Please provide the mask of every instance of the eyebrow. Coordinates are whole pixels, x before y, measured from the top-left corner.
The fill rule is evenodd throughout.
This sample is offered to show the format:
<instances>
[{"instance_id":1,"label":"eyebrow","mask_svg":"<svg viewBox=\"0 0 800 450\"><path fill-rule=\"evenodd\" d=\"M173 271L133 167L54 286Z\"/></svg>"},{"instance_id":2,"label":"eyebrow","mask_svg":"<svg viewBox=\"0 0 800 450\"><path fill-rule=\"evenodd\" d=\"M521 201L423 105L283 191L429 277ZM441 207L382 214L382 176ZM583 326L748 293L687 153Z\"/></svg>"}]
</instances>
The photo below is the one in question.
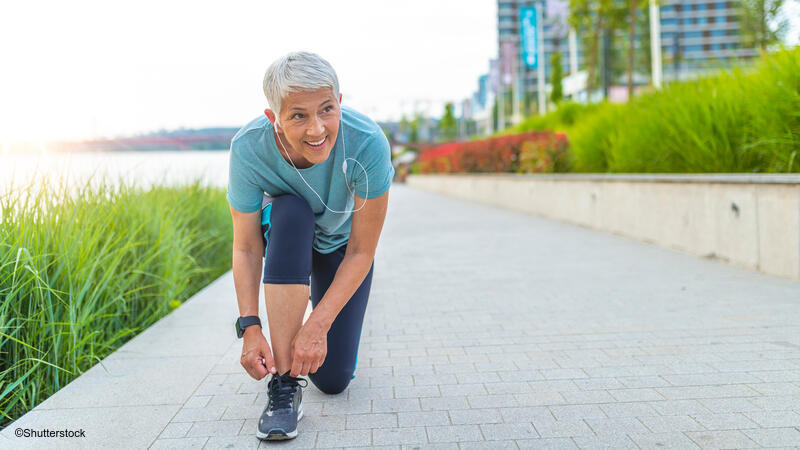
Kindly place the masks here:
<instances>
[{"instance_id":1,"label":"eyebrow","mask_svg":"<svg viewBox=\"0 0 800 450\"><path fill-rule=\"evenodd\" d=\"M295 106L294 106L290 108L290 111L296 110L301 111L305 111L305 109L301 107ZM327 103L333 101L330 99L328 99L319 105L320 107L323 106Z\"/></svg>"}]
</instances>

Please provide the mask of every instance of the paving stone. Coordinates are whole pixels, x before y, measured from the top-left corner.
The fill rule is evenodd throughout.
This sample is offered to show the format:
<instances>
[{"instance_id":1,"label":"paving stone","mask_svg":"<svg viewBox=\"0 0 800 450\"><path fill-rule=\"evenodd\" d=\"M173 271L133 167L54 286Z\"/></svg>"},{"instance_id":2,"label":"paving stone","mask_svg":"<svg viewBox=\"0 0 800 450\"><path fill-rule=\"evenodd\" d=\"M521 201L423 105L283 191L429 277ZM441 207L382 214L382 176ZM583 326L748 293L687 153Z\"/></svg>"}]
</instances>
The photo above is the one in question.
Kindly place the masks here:
<instances>
[{"instance_id":1,"label":"paving stone","mask_svg":"<svg viewBox=\"0 0 800 450\"><path fill-rule=\"evenodd\" d=\"M428 450L459 450L459 443L427 443L420 445L403 445L401 450L419 450L423 449Z\"/></svg>"},{"instance_id":2,"label":"paving stone","mask_svg":"<svg viewBox=\"0 0 800 450\"><path fill-rule=\"evenodd\" d=\"M594 431L589 427L585 421L581 420L555 420L545 417L536 419L531 422L541 437L562 437L585 436L595 436Z\"/></svg>"},{"instance_id":3,"label":"paving stone","mask_svg":"<svg viewBox=\"0 0 800 450\"><path fill-rule=\"evenodd\" d=\"M778 411L795 409L800 403L800 396L772 396L768 397L763 397L749 398L748 401L761 410L765 410Z\"/></svg>"},{"instance_id":4,"label":"paving stone","mask_svg":"<svg viewBox=\"0 0 800 450\"><path fill-rule=\"evenodd\" d=\"M704 426L688 416L673 415L671 416L646 416L638 417L638 420L646 426L652 433L668 433L674 431L697 431L704 430Z\"/></svg>"},{"instance_id":5,"label":"paving stone","mask_svg":"<svg viewBox=\"0 0 800 450\"><path fill-rule=\"evenodd\" d=\"M195 395L189 398L186 403L184 403L183 407L188 408L202 408L207 406L209 401L211 400L213 396L199 396Z\"/></svg>"},{"instance_id":6,"label":"paving stone","mask_svg":"<svg viewBox=\"0 0 800 450\"><path fill-rule=\"evenodd\" d=\"M585 421L597 435L608 434L643 433L649 432L650 431L640 422L635 418L629 418L624 417L620 418L590 418L584 419Z\"/></svg>"},{"instance_id":7,"label":"paving stone","mask_svg":"<svg viewBox=\"0 0 800 450\"><path fill-rule=\"evenodd\" d=\"M401 399L385 399L373 400L373 408L372 412L379 413L385 413L407 411L420 411L420 398L403 398ZM440 397L432 397L435 398L442 398Z\"/></svg>"},{"instance_id":8,"label":"paving stone","mask_svg":"<svg viewBox=\"0 0 800 450\"><path fill-rule=\"evenodd\" d=\"M450 421L455 425L466 424L478 424L499 423L504 422L498 410L493 408L489 408L485 409L449 410Z\"/></svg>"},{"instance_id":9,"label":"paving stone","mask_svg":"<svg viewBox=\"0 0 800 450\"><path fill-rule=\"evenodd\" d=\"M524 394L514 394L514 397L520 406L560 405L568 402L560 392L535 392Z\"/></svg>"},{"instance_id":10,"label":"paving stone","mask_svg":"<svg viewBox=\"0 0 800 450\"><path fill-rule=\"evenodd\" d=\"M503 395L468 395L467 399L471 408L485 408L510 407L519 406L514 396L510 394L505 394Z\"/></svg>"},{"instance_id":11,"label":"paving stone","mask_svg":"<svg viewBox=\"0 0 800 450\"><path fill-rule=\"evenodd\" d=\"M699 399L700 403L709 410L716 413L727 413L742 412L761 411L761 409L753 403L754 398L716 398L714 399Z\"/></svg>"},{"instance_id":12,"label":"paving stone","mask_svg":"<svg viewBox=\"0 0 800 450\"><path fill-rule=\"evenodd\" d=\"M347 391L348 393L348 400L354 401L363 400L386 399L394 398L393 387L389 386L384 387L374 388L356 388L348 387Z\"/></svg>"},{"instance_id":13,"label":"paving stone","mask_svg":"<svg viewBox=\"0 0 800 450\"><path fill-rule=\"evenodd\" d=\"M448 426L434 426L426 427L429 441L433 443L442 442L478 441L484 440L478 425L450 425Z\"/></svg>"},{"instance_id":14,"label":"paving stone","mask_svg":"<svg viewBox=\"0 0 800 450\"><path fill-rule=\"evenodd\" d=\"M400 427L412 427L440 425L449 425L450 421L446 411L406 411L406 412L397 412L397 420Z\"/></svg>"},{"instance_id":15,"label":"paving stone","mask_svg":"<svg viewBox=\"0 0 800 450\"><path fill-rule=\"evenodd\" d=\"M484 395L488 394L485 383L472 383L469 384L439 385L439 391L441 392L441 396L449 397L456 396L479 395Z\"/></svg>"},{"instance_id":16,"label":"paving stone","mask_svg":"<svg viewBox=\"0 0 800 450\"><path fill-rule=\"evenodd\" d=\"M223 420L215 421L202 421L194 422L192 426L188 432L188 436L194 437L209 436L237 436L244 425L245 420Z\"/></svg>"},{"instance_id":17,"label":"paving stone","mask_svg":"<svg viewBox=\"0 0 800 450\"><path fill-rule=\"evenodd\" d=\"M323 403L322 411L322 415L334 415L357 414L368 413L372 411L372 402L376 402L389 401L387 400L376 400L361 399L357 400L328 401ZM386 412L384 411L374 411L377 412Z\"/></svg>"},{"instance_id":18,"label":"paving stone","mask_svg":"<svg viewBox=\"0 0 800 450\"><path fill-rule=\"evenodd\" d=\"M768 429L752 429L742 430L742 432L759 445L766 447L800 447L800 431L796 428L770 428Z\"/></svg>"},{"instance_id":19,"label":"paving stone","mask_svg":"<svg viewBox=\"0 0 800 450\"><path fill-rule=\"evenodd\" d=\"M494 424L481 424L480 428L483 433L484 438L488 441L497 441L519 439L537 438L540 437L536 430L531 423L498 423Z\"/></svg>"},{"instance_id":20,"label":"paving stone","mask_svg":"<svg viewBox=\"0 0 800 450\"><path fill-rule=\"evenodd\" d=\"M598 405L605 414L609 417L624 417L647 416L652 416L659 415L658 411L649 404L645 402L629 402L624 403L607 403Z\"/></svg>"},{"instance_id":21,"label":"paving stone","mask_svg":"<svg viewBox=\"0 0 800 450\"><path fill-rule=\"evenodd\" d=\"M538 439L516 440L516 443L520 449L574 449L578 448L572 440L568 438L542 438Z\"/></svg>"},{"instance_id":22,"label":"paving stone","mask_svg":"<svg viewBox=\"0 0 800 450\"><path fill-rule=\"evenodd\" d=\"M500 412L504 422L508 423L521 422L531 422L538 419L551 420L555 420L554 416L548 408L543 406L536 406L532 407L506 408L500 408ZM451 411L451 419L454 411Z\"/></svg>"},{"instance_id":23,"label":"paving stone","mask_svg":"<svg viewBox=\"0 0 800 450\"><path fill-rule=\"evenodd\" d=\"M462 450L469 449L479 450L483 450L487 448L496 449L511 449L515 450L519 448L518 447L516 442L512 440L507 440L499 441L495 440L490 442L481 441L465 442L458 442L458 448Z\"/></svg>"},{"instance_id":24,"label":"paving stone","mask_svg":"<svg viewBox=\"0 0 800 450\"><path fill-rule=\"evenodd\" d=\"M398 386L394 388L395 394L395 398L408 398L431 397L441 397L442 395L437 385L432 385L428 386Z\"/></svg>"},{"instance_id":25,"label":"paving stone","mask_svg":"<svg viewBox=\"0 0 800 450\"><path fill-rule=\"evenodd\" d=\"M192 422L182 422L180 423L169 423L164 429L159 436L160 439L164 439L179 438L185 437L188 431L192 426Z\"/></svg>"},{"instance_id":26,"label":"paving stone","mask_svg":"<svg viewBox=\"0 0 800 450\"><path fill-rule=\"evenodd\" d=\"M346 416L342 415L328 416L322 416L314 414L310 414L306 415L305 410L300 422L303 423L303 428L318 431L338 431L345 430L346 426L345 425Z\"/></svg>"},{"instance_id":27,"label":"paving stone","mask_svg":"<svg viewBox=\"0 0 800 450\"><path fill-rule=\"evenodd\" d=\"M700 447L690 440L687 436L680 432L676 431L670 432L642 433L633 433L629 434L630 439L634 441L637 445L643 449L669 448L674 449L699 449Z\"/></svg>"},{"instance_id":28,"label":"paving stone","mask_svg":"<svg viewBox=\"0 0 800 450\"><path fill-rule=\"evenodd\" d=\"M710 430L727 430L753 428L757 428L758 424L741 413L724 413L720 414L700 415L692 416L694 420Z\"/></svg>"},{"instance_id":29,"label":"paving stone","mask_svg":"<svg viewBox=\"0 0 800 450\"><path fill-rule=\"evenodd\" d=\"M467 396L448 396L446 397L439 397L423 398L419 399L422 410L441 410L462 409L466 409L470 407L467 401Z\"/></svg>"},{"instance_id":30,"label":"paving stone","mask_svg":"<svg viewBox=\"0 0 800 450\"><path fill-rule=\"evenodd\" d=\"M178 411L176 415L172 418L171 422L190 422L214 420L220 420L226 408L225 406L218 406L216 407L192 408L183 408Z\"/></svg>"},{"instance_id":31,"label":"paving stone","mask_svg":"<svg viewBox=\"0 0 800 450\"><path fill-rule=\"evenodd\" d=\"M647 404L653 407L660 415L682 415L686 414L690 415L701 414L709 414L713 412L710 410L697 400L665 400L667 401L648 402Z\"/></svg>"},{"instance_id":32,"label":"paving stone","mask_svg":"<svg viewBox=\"0 0 800 450\"><path fill-rule=\"evenodd\" d=\"M340 447L351 446L355 447L360 446L367 446L372 445L372 437L371 430L345 430L341 431L321 431L317 432L316 448L321 448ZM298 429L298 437L301 435Z\"/></svg>"},{"instance_id":33,"label":"paving stone","mask_svg":"<svg viewBox=\"0 0 800 450\"><path fill-rule=\"evenodd\" d=\"M684 432L690 439L702 448L755 448L760 446L739 430L728 430L726 431L710 431Z\"/></svg>"},{"instance_id":34,"label":"paving stone","mask_svg":"<svg viewBox=\"0 0 800 450\"><path fill-rule=\"evenodd\" d=\"M376 429L372 430L373 440L374 445L415 444L426 444L427 438L425 427L402 427L400 428L394 428Z\"/></svg>"},{"instance_id":35,"label":"paving stone","mask_svg":"<svg viewBox=\"0 0 800 450\"><path fill-rule=\"evenodd\" d=\"M566 391L560 393L564 398L567 403L579 403L583 404L612 402L616 400L605 390L594 390L590 391Z\"/></svg>"},{"instance_id":36,"label":"paving stone","mask_svg":"<svg viewBox=\"0 0 800 450\"><path fill-rule=\"evenodd\" d=\"M346 429L360 429L383 428L392 428L398 426L398 415L395 413L373 413L369 414L350 414L346 415Z\"/></svg>"},{"instance_id":37,"label":"paving stone","mask_svg":"<svg viewBox=\"0 0 800 450\"><path fill-rule=\"evenodd\" d=\"M800 427L800 414L790 411L767 411L765 412L747 412L742 414L751 420L766 428L791 427Z\"/></svg>"},{"instance_id":38,"label":"paving stone","mask_svg":"<svg viewBox=\"0 0 800 450\"><path fill-rule=\"evenodd\" d=\"M613 396L613 400L621 402L648 401L656 401L666 399L654 389L644 388L640 389L616 389L608 390L608 393Z\"/></svg>"},{"instance_id":39,"label":"paving stone","mask_svg":"<svg viewBox=\"0 0 800 450\"><path fill-rule=\"evenodd\" d=\"M582 449L596 449L600 448L611 449L638 449L639 447L631 440L629 436L622 434L607 434L599 436L578 436L570 438Z\"/></svg>"},{"instance_id":40,"label":"paving stone","mask_svg":"<svg viewBox=\"0 0 800 450\"><path fill-rule=\"evenodd\" d=\"M168 439L157 439L148 449L192 449L201 448L205 445L209 438L207 437L186 437L188 438Z\"/></svg>"},{"instance_id":41,"label":"paving stone","mask_svg":"<svg viewBox=\"0 0 800 450\"><path fill-rule=\"evenodd\" d=\"M249 436L243 436L226 436L210 437L203 448L204 450L207 449L258 449L261 442L255 435Z\"/></svg>"},{"instance_id":42,"label":"paving stone","mask_svg":"<svg viewBox=\"0 0 800 450\"><path fill-rule=\"evenodd\" d=\"M607 417L603 411L596 405L559 405L555 406L550 406L549 408L556 420L574 420L592 418L605 418Z\"/></svg>"}]
</instances>

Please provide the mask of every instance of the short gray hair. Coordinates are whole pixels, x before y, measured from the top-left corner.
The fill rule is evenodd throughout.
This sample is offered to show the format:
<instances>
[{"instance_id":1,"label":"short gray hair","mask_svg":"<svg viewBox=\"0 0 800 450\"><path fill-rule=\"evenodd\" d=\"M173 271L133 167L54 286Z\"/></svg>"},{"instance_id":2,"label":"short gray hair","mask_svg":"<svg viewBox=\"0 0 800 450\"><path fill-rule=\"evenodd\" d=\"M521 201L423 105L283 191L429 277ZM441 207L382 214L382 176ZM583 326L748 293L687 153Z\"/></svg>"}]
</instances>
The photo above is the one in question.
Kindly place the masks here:
<instances>
[{"instance_id":1,"label":"short gray hair","mask_svg":"<svg viewBox=\"0 0 800 450\"><path fill-rule=\"evenodd\" d=\"M283 99L291 92L306 90L313 90L328 87L332 88L334 96L338 99L339 95L339 85L336 73L330 63L315 53L303 51L289 53L275 60L266 71L263 81L263 90L270 107L276 113L276 119L279 114Z\"/></svg>"}]
</instances>

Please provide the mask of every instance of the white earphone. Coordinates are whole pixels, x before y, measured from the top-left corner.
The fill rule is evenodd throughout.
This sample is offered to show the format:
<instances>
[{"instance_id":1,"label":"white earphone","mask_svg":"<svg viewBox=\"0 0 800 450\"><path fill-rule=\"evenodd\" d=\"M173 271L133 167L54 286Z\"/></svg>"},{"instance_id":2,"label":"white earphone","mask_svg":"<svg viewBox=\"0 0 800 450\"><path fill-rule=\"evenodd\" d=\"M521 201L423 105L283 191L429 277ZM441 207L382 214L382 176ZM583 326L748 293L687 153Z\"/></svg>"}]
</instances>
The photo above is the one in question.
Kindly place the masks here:
<instances>
[{"instance_id":1,"label":"white earphone","mask_svg":"<svg viewBox=\"0 0 800 450\"><path fill-rule=\"evenodd\" d=\"M358 211L366 204L366 198L358 209L347 211L336 211L332 209L322 200L320 195L315 191L303 177L302 175L294 164L290 156L286 150L277 131L277 127L280 123L276 116L276 123L273 127L279 142L283 150L286 154L291 164L305 184L314 192L326 209L334 213L346 214ZM361 167L365 174L366 180L366 196L369 192L368 175L366 170L357 159L346 157L346 152L345 139L343 131L341 108L340 111L340 125L339 132L342 139L342 143L344 160L341 168L345 178L345 183L351 195L355 195L353 191L350 187L346 172L347 168L347 160L350 159L356 162ZM335 148L335 140L332 149L332 152Z\"/></svg>"}]
</instances>

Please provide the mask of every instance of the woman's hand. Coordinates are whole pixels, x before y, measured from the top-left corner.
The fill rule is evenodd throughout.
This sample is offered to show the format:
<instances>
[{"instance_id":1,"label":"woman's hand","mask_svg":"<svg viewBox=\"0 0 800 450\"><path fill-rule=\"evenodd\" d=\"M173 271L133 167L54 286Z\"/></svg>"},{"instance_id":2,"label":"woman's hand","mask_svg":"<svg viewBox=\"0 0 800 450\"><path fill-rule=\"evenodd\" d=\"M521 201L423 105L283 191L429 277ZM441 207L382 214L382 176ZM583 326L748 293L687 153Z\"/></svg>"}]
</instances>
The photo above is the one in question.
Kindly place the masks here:
<instances>
[{"instance_id":1,"label":"woman's hand","mask_svg":"<svg viewBox=\"0 0 800 450\"><path fill-rule=\"evenodd\" d=\"M254 325L246 328L244 334L244 338L241 358L240 362L250 376L257 380L264 378L269 373L274 374L277 372L270 347L263 334L260 327Z\"/></svg>"},{"instance_id":2,"label":"woman's hand","mask_svg":"<svg viewBox=\"0 0 800 450\"><path fill-rule=\"evenodd\" d=\"M293 339L290 346L291 350L291 359L292 363L290 375L294 377L301 376L305 376L311 373L315 373L319 367L323 364L327 351L327 333L328 329L319 322L310 317L303 326L302 326Z\"/></svg>"}]
</instances>

